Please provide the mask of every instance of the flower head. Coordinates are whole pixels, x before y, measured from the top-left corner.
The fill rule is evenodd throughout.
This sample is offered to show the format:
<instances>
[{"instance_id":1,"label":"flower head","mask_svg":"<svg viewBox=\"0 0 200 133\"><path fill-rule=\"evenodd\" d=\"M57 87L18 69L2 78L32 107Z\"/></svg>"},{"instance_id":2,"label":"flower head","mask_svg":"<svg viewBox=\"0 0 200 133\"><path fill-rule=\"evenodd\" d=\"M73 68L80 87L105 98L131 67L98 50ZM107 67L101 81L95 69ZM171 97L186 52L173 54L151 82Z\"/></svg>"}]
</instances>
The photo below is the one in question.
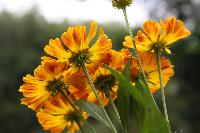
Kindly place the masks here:
<instances>
[{"instance_id":1,"label":"flower head","mask_svg":"<svg viewBox=\"0 0 200 133\"><path fill-rule=\"evenodd\" d=\"M106 35L103 30L104 29L100 28L99 35L97 40L92 46L91 43L92 41L96 35L97 29L97 24L93 21L92 20L89 33L86 36L86 27L81 25L78 25L73 27L69 27L67 31L63 33L61 38L63 43L67 48L66 50L63 46L63 45L59 39L54 40L50 40L49 45L46 45L45 49L44 49L46 53L57 58L62 61L66 61L76 66L76 67L80 65L80 61L82 61L87 64L94 63L99 63L103 60L105 60L103 57L108 53L110 52L112 46L111 41Z\"/></svg>"},{"instance_id":2,"label":"flower head","mask_svg":"<svg viewBox=\"0 0 200 133\"><path fill-rule=\"evenodd\" d=\"M107 105L109 102L108 94L109 92L111 97L114 101L117 97L117 95L118 83L114 76L110 73L110 71L103 67L99 67L92 76L92 78L94 85L97 90L98 95L100 99L103 103L105 105ZM88 85L88 90L90 90L90 92L88 94L87 100L91 102L98 103L98 102L93 92L92 90L91 92L90 85Z\"/></svg>"},{"instance_id":3,"label":"flower head","mask_svg":"<svg viewBox=\"0 0 200 133\"><path fill-rule=\"evenodd\" d=\"M154 51L156 47L157 48L159 47L161 50L169 54L172 52L168 49L171 45L171 44L178 40L186 37L190 35L192 33L187 29L186 28L181 20L178 20L174 17L170 17L172 18L167 18L166 21L162 20L160 20L160 23L150 20L144 23L143 26L143 32L141 31L138 32L135 38L135 43L137 47L138 51ZM126 36L125 39L124 46L131 48L133 48L133 44L132 40L130 36Z\"/></svg>"},{"instance_id":4,"label":"flower head","mask_svg":"<svg viewBox=\"0 0 200 133\"><path fill-rule=\"evenodd\" d=\"M22 104L24 104L28 106L30 108L34 110L38 110L43 107L44 103L48 100L57 96L58 92L59 92L58 87L63 86L61 87L65 86L67 87L66 83L64 81L64 72L65 72L68 65L66 63L58 62L54 60L44 63L36 68L34 72L34 76L29 75L29 74L25 77L23 78L24 84L20 87L19 91L22 92L25 98L22 99Z\"/></svg>"},{"instance_id":5,"label":"flower head","mask_svg":"<svg viewBox=\"0 0 200 133\"><path fill-rule=\"evenodd\" d=\"M133 0L112 0L112 4L114 8L115 7L119 9L122 9L126 7L126 6L130 6L131 5Z\"/></svg>"},{"instance_id":6,"label":"flower head","mask_svg":"<svg viewBox=\"0 0 200 133\"><path fill-rule=\"evenodd\" d=\"M61 133L66 127L69 133L73 133L77 130L79 130L79 128L77 122L81 122L81 119L80 118L78 114L68 103L64 102L62 98L61 98L54 102L53 104L49 102L46 102L44 109L37 113L38 120L44 129L45 130L50 131L54 133ZM87 119L88 115L86 113L79 110L79 113L84 117L82 118ZM83 123L79 123L81 124Z\"/></svg>"}]
</instances>

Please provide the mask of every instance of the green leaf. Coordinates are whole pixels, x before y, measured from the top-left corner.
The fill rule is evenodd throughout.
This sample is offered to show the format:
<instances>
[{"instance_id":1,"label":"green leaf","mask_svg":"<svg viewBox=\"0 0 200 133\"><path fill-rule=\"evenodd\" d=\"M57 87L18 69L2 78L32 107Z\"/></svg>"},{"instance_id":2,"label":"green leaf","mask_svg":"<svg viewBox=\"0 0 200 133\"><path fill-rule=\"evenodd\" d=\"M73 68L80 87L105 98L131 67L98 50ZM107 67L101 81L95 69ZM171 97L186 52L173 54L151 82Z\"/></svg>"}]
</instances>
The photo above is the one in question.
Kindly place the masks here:
<instances>
[{"instance_id":1,"label":"green leaf","mask_svg":"<svg viewBox=\"0 0 200 133\"><path fill-rule=\"evenodd\" d=\"M153 97L150 92L148 87L145 83L144 79L140 76L136 85L137 88L144 88L141 91L144 97L146 103L144 107L140 106L138 107L138 111L136 111L136 113L135 113L137 117L136 119L143 120L139 126L141 127L139 128L142 133L151 133L153 132L158 133L162 132L163 133L171 133L171 130L169 125L159 110L155 102ZM142 114L141 111L140 111L142 108L143 112ZM137 103L134 105L138 106ZM150 124L145 124L147 123L152 123ZM156 127L153 125L157 125Z\"/></svg>"},{"instance_id":2,"label":"green leaf","mask_svg":"<svg viewBox=\"0 0 200 133\"><path fill-rule=\"evenodd\" d=\"M81 127L81 129L82 133L97 133L93 127L92 124L90 124L87 120Z\"/></svg>"},{"instance_id":3,"label":"green leaf","mask_svg":"<svg viewBox=\"0 0 200 133\"><path fill-rule=\"evenodd\" d=\"M105 108L107 113L108 113L109 116L117 131L117 132L122 133L123 133L123 129L120 124L120 120L118 119L117 115L114 110L110 102Z\"/></svg>"},{"instance_id":4,"label":"green leaf","mask_svg":"<svg viewBox=\"0 0 200 133\"><path fill-rule=\"evenodd\" d=\"M157 107L153 97L150 92L148 87L144 82L144 81L141 77L139 78L137 83L136 86L133 86L132 83L121 74L117 71L107 66L107 67L110 71L116 78L119 82L119 83L123 84L124 88L126 88L131 96L132 96L132 101L134 101L134 114L136 118L136 123L138 127L139 132L142 133L171 133L170 127Z\"/></svg>"},{"instance_id":5,"label":"green leaf","mask_svg":"<svg viewBox=\"0 0 200 133\"><path fill-rule=\"evenodd\" d=\"M116 103L120 117L122 122L123 128L125 133L128 133L128 126L129 116L130 112L129 114L130 102L130 96L127 89L126 89L122 83L119 83L118 91L117 94L117 98ZM122 73L125 77L129 78L128 80L130 80L130 68L132 58L130 58L124 69Z\"/></svg>"},{"instance_id":6,"label":"green leaf","mask_svg":"<svg viewBox=\"0 0 200 133\"><path fill-rule=\"evenodd\" d=\"M86 112L92 117L97 120L102 124L108 127L109 128L111 128L109 122L108 124L107 119L103 113L101 109L102 108L99 108L96 104L89 102L85 100L77 100L79 101L75 101L76 105L80 108Z\"/></svg>"}]
</instances>

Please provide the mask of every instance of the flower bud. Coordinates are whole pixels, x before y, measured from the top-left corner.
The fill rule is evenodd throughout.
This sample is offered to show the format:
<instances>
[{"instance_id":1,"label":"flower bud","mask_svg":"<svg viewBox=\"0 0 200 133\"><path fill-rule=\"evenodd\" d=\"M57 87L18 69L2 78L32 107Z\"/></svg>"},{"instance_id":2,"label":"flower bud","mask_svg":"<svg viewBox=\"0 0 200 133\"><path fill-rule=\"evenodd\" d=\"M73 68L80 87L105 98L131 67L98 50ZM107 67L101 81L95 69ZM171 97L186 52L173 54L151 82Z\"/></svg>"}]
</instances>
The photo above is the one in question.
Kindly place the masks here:
<instances>
[{"instance_id":1,"label":"flower bud","mask_svg":"<svg viewBox=\"0 0 200 133\"><path fill-rule=\"evenodd\" d=\"M126 7L126 6L130 6L132 4L132 0L112 0L112 4L114 8L115 7L119 9L122 9Z\"/></svg>"}]
</instances>

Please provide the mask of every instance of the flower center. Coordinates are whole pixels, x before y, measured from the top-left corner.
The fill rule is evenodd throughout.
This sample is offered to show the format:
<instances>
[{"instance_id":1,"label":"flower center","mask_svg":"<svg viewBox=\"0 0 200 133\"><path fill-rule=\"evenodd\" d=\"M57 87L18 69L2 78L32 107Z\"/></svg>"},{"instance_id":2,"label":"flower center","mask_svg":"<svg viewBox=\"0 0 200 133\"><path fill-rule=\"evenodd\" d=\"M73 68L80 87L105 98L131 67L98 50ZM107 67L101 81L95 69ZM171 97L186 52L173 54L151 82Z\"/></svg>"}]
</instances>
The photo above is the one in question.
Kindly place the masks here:
<instances>
[{"instance_id":1,"label":"flower center","mask_svg":"<svg viewBox=\"0 0 200 133\"><path fill-rule=\"evenodd\" d=\"M112 87L115 85L116 81L115 77L114 76L110 74L111 75L101 75L98 77L96 79L94 83L95 87L100 91L106 93L109 91L112 91Z\"/></svg>"},{"instance_id":2,"label":"flower center","mask_svg":"<svg viewBox=\"0 0 200 133\"><path fill-rule=\"evenodd\" d=\"M72 52L72 55L70 59L69 58L70 63L74 64L77 68L78 66L79 68L81 60L83 63L90 64L92 61L89 59L93 56L92 52L90 52L88 48L87 49L79 50L79 51L75 53L76 52Z\"/></svg>"},{"instance_id":3,"label":"flower center","mask_svg":"<svg viewBox=\"0 0 200 133\"><path fill-rule=\"evenodd\" d=\"M49 81L47 87L48 91L50 91L52 96L54 96L61 90L59 89L68 88L68 86L65 82L60 79L54 79L53 81Z\"/></svg>"},{"instance_id":4,"label":"flower center","mask_svg":"<svg viewBox=\"0 0 200 133\"><path fill-rule=\"evenodd\" d=\"M79 117L78 113L74 111L69 111L65 116L65 118L66 120L71 122L72 123L75 121L79 121L80 118Z\"/></svg>"}]
</instances>

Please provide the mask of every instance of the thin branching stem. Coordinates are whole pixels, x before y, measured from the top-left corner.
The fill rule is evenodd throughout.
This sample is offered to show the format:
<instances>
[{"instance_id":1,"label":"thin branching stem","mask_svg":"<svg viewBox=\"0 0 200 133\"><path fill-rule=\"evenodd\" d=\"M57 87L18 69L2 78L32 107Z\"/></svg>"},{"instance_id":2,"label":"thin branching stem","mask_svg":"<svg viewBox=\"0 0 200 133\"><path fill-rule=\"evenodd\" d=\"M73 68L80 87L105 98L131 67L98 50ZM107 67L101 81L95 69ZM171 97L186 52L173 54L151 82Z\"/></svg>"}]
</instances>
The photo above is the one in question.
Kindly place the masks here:
<instances>
[{"instance_id":1,"label":"thin branching stem","mask_svg":"<svg viewBox=\"0 0 200 133\"><path fill-rule=\"evenodd\" d=\"M156 48L156 51L157 63L159 74L160 86L161 90L161 94L163 106L164 114L166 121L169 123L168 115L167 110L166 102L165 93L163 85L162 71L161 67L161 63L160 59L161 53L160 48Z\"/></svg>"},{"instance_id":2,"label":"thin branching stem","mask_svg":"<svg viewBox=\"0 0 200 133\"><path fill-rule=\"evenodd\" d=\"M148 86L147 82L148 84L147 80L144 70L144 69L141 62L138 52L136 45L134 41L134 37L129 23L126 10L126 7L124 7L123 10L123 12L126 24L127 28L132 39L133 47L134 45L133 51L134 49L135 56L139 64L140 68L142 72L142 74L145 80L147 86Z\"/></svg>"},{"instance_id":3,"label":"thin branching stem","mask_svg":"<svg viewBox=\"0 0 200 133\"><path fill-rule=\"evenodd\" d=\"M98 93L95 87L88 71L86 67L84 61L83 63L82 59L78 60L80 61L80 64L84 72L91 87L93 92L94 92L96 98L100 106L100 107L102 110L110 125L112 130L113 130L114 133L117 133L117 131L114 126L111 120L106 111L104 107L104 105L100 99L98 95Z\"/></svg>"}]
</instances>

